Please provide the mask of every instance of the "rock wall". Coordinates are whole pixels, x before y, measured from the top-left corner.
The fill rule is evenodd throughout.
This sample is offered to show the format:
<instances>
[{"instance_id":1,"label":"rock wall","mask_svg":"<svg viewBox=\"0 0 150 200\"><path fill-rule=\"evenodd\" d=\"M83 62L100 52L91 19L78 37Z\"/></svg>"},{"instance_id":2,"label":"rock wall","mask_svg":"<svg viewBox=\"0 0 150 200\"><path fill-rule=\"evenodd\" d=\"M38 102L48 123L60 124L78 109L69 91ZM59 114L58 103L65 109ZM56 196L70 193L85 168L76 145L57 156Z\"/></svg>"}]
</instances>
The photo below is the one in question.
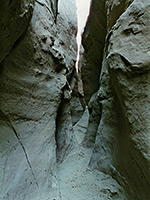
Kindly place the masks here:
<instances>
[{"instance_id":1,"label":"rock wall","mask_svg":"<svg viewBox=\"0 0 150 200\"><path fill-rule=\"evenodd\" d=\"M100 81L99 82L100 87L95 94L93 90L93 95L88 104L89 110L91 114L86 135L83 144L88 147L93 147L93 154L90 163L91 167L112 175L126 190L135 199L148 200L150 197L150 156L150 142L149 119L149 59L150 37L149 32L150 12L150 2L146 0L142 1L137 0L131 1L123 1L106 1L105 7L107 22L107 34L105 40L105 44L103 56L103 61L101 65ZM92 51L92 54L88 54L85 47L85 55L90 56L86 61L92 65L96 64L91 60L94 50L90 46L88 52ZM86 28L83 37L83 47L84 45L84 39L88 43L92 42L91 38L85 38ZM83 63L82 67L82 76L86 77L85 67ZM97 35L98 39L94 42L96 43L100 40L101 36ZM89 88L86 84L83 88ZM96 2L100 5L101 0ZM96 68L100 68L98 64ZM87 94L85 89L85 91L85 97ZM82 81L84 85L86 82Z\"/></svg>"},{"instance_id":2,"label":"rock wall","mask_svg":"<svg viewBox=\"0 0 150 200\"><path fill-rule=\"evenodd\" d=\"M101 65L103 57L103 50L105 41L106 31L106 19L105 4L105 0L99 1L94 0L96 1L92 1L91 7L91 11L83 34L82 40L82 44L84 48L84 52L82 56L81 63L82 79L83 83L84 97L86 101L87 103L94 92L95 93L98 90L99 86L99 78L101 69Z\"/></svg>"},{"instance_id":3,"label":"rock wall","mask_svg":"<svg viewBox=\"0 0 150 200\"><path fill-rule=\"evenodd\" d=\"M108 68L117 106L116 113L118 113L119 119L119 132L123 135L119 138L118 147L118 156L119 164L123 169L120 170L121 172L133 186L141 199L150 199L150 141L149 118L149 108L150 110L149 101L149 68L150 64L148 56L150 45L149 41L150 37L149 32L150 12L150 2L146 1L135 1L120 18L113 28L113 33L109 40L109 48L110 48L108 56Z\"/></svg>"},{"instance_id":4,"label":"rock wall","mask_svg":"<svg viewBox=\"0 0 150 200\"><path fill-rule=\"evenodd\" d=\"M75 39L76 29L76 15L73 15L75 8L75 1L72 1L70 10L64 7L65 0L59 2L57 19L56 21L57 1L44 0L28 1L23 0L21 1L6 1L0 4L0 18L2 29L0 27L0 47L1 51L0 78L0 170L0 200L13 199L35 200L44 199L58 199L59 194L58 190L57 181L56 154L56 143L55 139L57 111L61 100L64 88L67 84L68 74L73 70L76 57L76 43ZM70 12L68 15L63 14Z\"/></svg>"},{"instance_id":5,"label":"rock wall","mask_svg":"<svg viewBox=\"0 0 150 200\"><path fill-rule=\"evenodd\" d=\"M0 200L100 200L149 200L150 182L150 136L149 120L150 116L149 95L150 37L149 33L150 13L150 0L114 0L92 0L90 14L82 38L83 51L80 62L82 80L78 80L80 74L75 72L76 50L76 9L75 0L30 0L10 1L0 2L0 128Z\"/></svg>"},{"instance_id":6,"label":"rock wall","mask_svg":"<svg viewBox=\"0 0 150 200\"><path fill-rule=\"evenodd\" d=\"M32 15L34 2L33 0L21 0L17 1L17 0L14 1L8 0L4 1L1 1L0 4L0 11L1 9L0 16L0 31L1 29L0 36L1 51L0 54L0 62L8 55L11 49L15 43L24 33L28 27L28 25Z\"/></svg>"}]
</instances>

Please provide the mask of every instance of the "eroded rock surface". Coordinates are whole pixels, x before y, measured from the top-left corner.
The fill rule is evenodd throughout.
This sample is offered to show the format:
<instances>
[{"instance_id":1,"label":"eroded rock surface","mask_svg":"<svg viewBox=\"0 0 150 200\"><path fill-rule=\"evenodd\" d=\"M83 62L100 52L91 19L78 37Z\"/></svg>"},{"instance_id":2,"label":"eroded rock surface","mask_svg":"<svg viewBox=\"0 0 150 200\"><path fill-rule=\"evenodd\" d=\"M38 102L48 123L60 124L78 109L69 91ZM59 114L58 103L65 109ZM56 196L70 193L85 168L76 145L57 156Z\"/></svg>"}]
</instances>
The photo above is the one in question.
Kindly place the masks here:
<instances>
[{"instance_id":1,"label":"eroded rock surface","mask_svg":"<svg viewBox=\"0 0 150 200\"><path fill-rule=\"evenodd\" d=\"M148 122L149 120L149 66L149 59L150 37L149 32L150 12L150 2L146 0L142 1L135 0L132 4L131 1L106 1L107 25L107 32L102 67L100 78L100 89L94 94L89 102L89 111L91 111L87 134L86 134L83 144L89 147L93 146L94 149L90 164L93 168L113 175L126 190L135 199L149 200L150 196L150 157L150 134ZM117 11L119 8L119 14Z\"/></svg>"},{"instance_id":2,"label":"eroded rock surface","mask_svg":"<svg viewBox=\"0 0 150 200\"><path fill-rule=\"evenodd\" d=\"M20 199L28 200L51 199L57 199L58 194L56 160L56 143L55 139L57 111L60 103L63 90L67 83L67 75L74 68L74 64L76 57L76 45L75 41L76 25L76 16L73 16L73 26L70 22L71 18L64 17L64 13L60 9L58 19L58 24L56 24L55 12L53 10L53 6L58 2L43 0L36 0L34 7L32 6L33 12L30 24L26 17L20 19L21 10L15 13L14 23L8 21L4 23L12 35L13 42L26 30L24 34L15 44L11 50L10 41L5 39L6 35L3 36L4 33L1 29L1 39L6 42L5 49L8 44L7 52L7 56L0 65L0 154L0 199L4 200L7 199L15 200ZM27 9L23 13L28 14L28 8L32 2L28 1L22 1L19 3L13 2L14 6ZM16 37L13 32L9 26L9 22L18 34ZM8 5L7 9L2 10L12 17L15 12L7 13ZM1 43L1 52L6 53L3 49L3 43ZM64 2L62 0L59 6L63 6ZM76 7L70 7L75 11ZM18 18L23 21L18 22ZM69 34L70 29L71 33Z\"/></svg>"},{"instance_id":3,"label":"eroded rock surface","mask_svg":"<svg viewBox=\"0 0 150 200\"><path fill-rule=\"evenodd\" d=\"M118 146L118 159L123 169L121 170L124 175L126 174L127 178L135 188L142 199L149 199L150 197L150 148L150 131L149 126L150 112L149 89L149 74L150 62L149 58L150 40L150 30L149 26L150 18L150 2L146 1L142 2L137 0L132 4L120 18L113 28L113 32L110 38L108 60L108 66L111 82L115 95L115 100L118 105L116 110L119 115L120 133L123 137L119 139ZM140 185L138 182L140 179Z\"/></svg>"},{"instance_id":4,"label":"eroded rock surface","mask_svg":"<svg viewBox=\"0 0 150 200\"><path fill-rule=\"evenodd\" d=\"M100 1L96 0L92 2L91 7L91 12L88 18L88 19L82 38L82 44L84 48L84 52L82 56L81 63L82 78L84 94L86 102L88 102L93 93L94 93L98 90L99 86L99 78L101 69L101 65L103 57L103 52L105 40L106 32L106 19L105 4L105 0Z\"/></svg>"},{"instance_id":5,"label":"eroded rock surface","mask_svg":"<svg viewBox=\"0 0 150 200\"><path fill-rule=\"evenodd\" d=\"M150 134L149 126L150 116L149 96L150 38L150 4L149 0L114 0L93 0L89 17L83 35L83 54L80 61L82 80L78 86L78 77L75 70L76 50L76 9L75 0L35 0L24 0L20 1L6 1L0 3L0 46L1 50L0 55L0 189L0 200L106 200L149 200L150 194Z\"/></svg>"},{"instance_id":6,"label":"eroded rock surface","mask_svg":"<svg viewBox=\"0 0 150 200\"><path fill-rule=\"evenodd\" d=\"M0 62L7 56L15 43L24 33L28 27L28 25L31 19L33 10L34 1L32 0L13 0L15 1L9 0L5 0L7 1L1 1L0 4L0 31L0 42L1 46L0 57Z\"/></svg>"}]
</instances>

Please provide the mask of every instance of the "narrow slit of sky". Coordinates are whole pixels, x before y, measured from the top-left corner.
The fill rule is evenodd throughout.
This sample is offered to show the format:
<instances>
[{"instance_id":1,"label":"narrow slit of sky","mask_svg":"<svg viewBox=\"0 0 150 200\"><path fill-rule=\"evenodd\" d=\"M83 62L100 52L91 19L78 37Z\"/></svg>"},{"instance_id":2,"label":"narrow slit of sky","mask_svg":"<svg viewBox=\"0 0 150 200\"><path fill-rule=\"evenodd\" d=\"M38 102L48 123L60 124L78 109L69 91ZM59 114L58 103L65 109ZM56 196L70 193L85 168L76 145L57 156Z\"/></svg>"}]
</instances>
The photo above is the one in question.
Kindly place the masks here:
<instances>
[{"instance_id":1,"label":"narrow slit of sky","mask_svg":"<svg viewBox=\"0 0 150 200\"><path fill-rule=\"evenodd\" d=\"M80 56L80 52L81 40L81 35L84 28L86 24L87 18L89 14L89 12L91 0L76 0L77 12L78 27L77 38L77 57L76 66L75 66L78 73L78 68Z\"/></svg>"}]
</instances>

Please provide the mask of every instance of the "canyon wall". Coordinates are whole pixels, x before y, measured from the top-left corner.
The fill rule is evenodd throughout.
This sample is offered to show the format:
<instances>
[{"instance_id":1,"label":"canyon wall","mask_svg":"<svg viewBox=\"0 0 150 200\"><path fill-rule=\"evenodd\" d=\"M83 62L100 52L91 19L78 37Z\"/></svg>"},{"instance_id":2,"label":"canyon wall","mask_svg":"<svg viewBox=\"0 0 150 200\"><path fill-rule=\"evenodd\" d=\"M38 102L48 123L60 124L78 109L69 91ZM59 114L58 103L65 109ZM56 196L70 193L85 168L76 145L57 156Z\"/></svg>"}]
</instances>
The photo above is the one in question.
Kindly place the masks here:
<instances>
[{"instance_id":1,"label":"canyon wall","mask_svg":"<svg viewBox=\"0 0 150 200\"><path fill-rule=\"evenodd\" d=\"M150 200L150 132L149 128L150 110L149 92L150 40L149 28L150 18L150 0L92 0L90 12L82 37L83 50L80 60L81 75L75 72L77 21L75 0L21 0L17 1L6 0L0 4L0 128L0 200L113 200Z\"/></svg>"},{"instance_id":2,"label":"canyon wall","mask_svg":"<svg viewBox=\"0 0 150 200\"><path fill-rule=\"evenodd\" d=\"M137 0L131 1L119 0L121 1L107 1L103 8L107 14L105 19L99 17L99 31L95 37L95 44L101 43L105 43L103 53L96 55L92 35L97 28L97 23L94 14L90 16L83 37L83 45L85 48L83 63L90 63L85 68L84 64L81 67L84 87L86 98L89 99L88 96L92 96L88 104L89 110L91 113L87 133L84 139L84 145L93 148L93 153L90 164L93 168L110 174L117 179L120 184L129 192L134 199L139 199L148 200L150 196L150 148L149 111L150 107L149 102L149 60L150 36L149 32L150 14L150 2L146 0L142 1ZM91 70L90 74L95 77L90 66L96 66L92 59L93 54L99 58L103 56L103 61L97 65L100 72L100 78L99 82L95 81L99 89L92 95L88 88L87 83L92 84L86 74ZM101 36L102 33L100 24L107 23L105 42ZM92 1L100 5L101 1ZM91 44L87 50L86 44ZM94 31L89 27L95 27ZM85 62L86 55L88 57Z\"/></svg>"},{"instance_id":3,"label":"canyon wall","mask_svg":"<svg viewBox=\"0 0 150 200\"><path fill-rule=\"evenodd\" d=\"M8 199L12 200L54 199L58 197L56 158L56 143L55 139L57 111L61 100L64 88L69 86L68 79L69 74L73 71L76 58L76 42L75 38L76 30L76 15L74 14L76 9L75 1L71 1L68 5L68 9L64 6L66 1L60 1L57 8L57 1L45 0L27 1L29 0L11 1L7 0L0 3L0 28L0 57L1 61L0 68L0 189L0 199L4 200ZM56 18L57 9L59 13Z\"/></svg>"}]
</instances>

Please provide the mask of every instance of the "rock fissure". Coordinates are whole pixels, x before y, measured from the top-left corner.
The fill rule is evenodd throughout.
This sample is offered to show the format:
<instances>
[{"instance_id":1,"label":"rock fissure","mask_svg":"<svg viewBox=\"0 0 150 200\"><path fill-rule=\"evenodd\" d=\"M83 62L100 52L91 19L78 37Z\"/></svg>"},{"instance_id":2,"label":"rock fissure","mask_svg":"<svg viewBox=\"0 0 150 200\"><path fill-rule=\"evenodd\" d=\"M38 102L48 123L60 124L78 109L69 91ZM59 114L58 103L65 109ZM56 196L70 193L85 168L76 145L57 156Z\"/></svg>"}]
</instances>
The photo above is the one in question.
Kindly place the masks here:
<instances>
[{"instance_id":1,"label":"rock fissure","mask_svg":"<svg viewBox=\"0 0 150 200\"><path fill-rule=\"evenodd\" d=\"M1 117L2 116L8 121L6 121L13 131L20 145L21 146L25 156L26 160L31 171L33 177L37 186L39 187L37 180L33 171L32 166L29 159L28 155L24 146L19 135L9 119L4 113L0 110Z\"/></svg>"},{"instance_id":2,"label":"rock fissure","mask_svg":"<svg viewBox=\"0 0 150 200\"><path fill-rule=\"evenodd\" d=\"M36 178L32 168L32 166L29 160L29 158L24 146L19 136L19 135L12 124L11 125L11 121L10 123L11 127L13 131L21 146L23 151L24 151L24 154L25 156L30 169L33 177L37 186L39 187L39 185Z\"/></svg>"}]
</instances>

